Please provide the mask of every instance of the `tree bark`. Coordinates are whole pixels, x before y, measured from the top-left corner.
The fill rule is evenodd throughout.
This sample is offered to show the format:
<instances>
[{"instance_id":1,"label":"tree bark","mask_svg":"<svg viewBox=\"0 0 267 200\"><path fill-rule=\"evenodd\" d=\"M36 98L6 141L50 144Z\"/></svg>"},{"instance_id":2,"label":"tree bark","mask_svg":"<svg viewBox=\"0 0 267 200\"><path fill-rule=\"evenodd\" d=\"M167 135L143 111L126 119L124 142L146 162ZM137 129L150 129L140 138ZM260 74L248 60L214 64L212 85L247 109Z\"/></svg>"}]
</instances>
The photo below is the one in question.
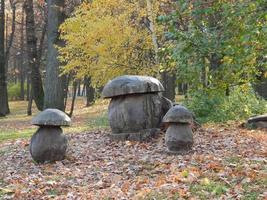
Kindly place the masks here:
<instances>
[{"instance_id":1,"label":"tree bark","mask_svg":"<svg viewBox=\"0 0 267 200\"><path fill-rule=\"evenodd\" d=\"M84 80L82 89L81 96L85 96L85 89L86 85L85 84L85 80Z\"/></svg>"},{"instance_id":2,"label":"tree bark","mask_svg":"<svg viewBox=\"0 0 267 200\"><path fill-rule=\"evenodd\" d=\"M32 90L30 89L29 93L29 97L27 109L27 115L30 116L32 115Z\"/></svg>"},{"instance_id":3,"label":"tree bark","mask_svg":"<svg viewBox=\"0 0 267 200\"><path fill-rule=\"evenodd\" d=\"M8 101L7 84L6 76L5 57L5 4L4 0L1 0L0 9L0 116L4 116L10 112L9 109Z\"/></svg>"},{"instance_id":4,"label":"tree bark","mask_svg":"<svg viewBox=\"0 0 267 200\"><path fill-rule=\"evenodd\" d=\"M58 51L56 46L64 46L65 42L59 39L59 26L63 23L65 19L64 6L64 0L48 0L48 34L47 36L48 40L48 44L47 63L46 68L45 91L45 95L44 108L55 108L59 109L63 111L65 110L64 100L65 96L65 92L67 84L67 80L66 76L60 76L60 68L59 70L60 63L58 59Z\"/></svg>"},{"instance_id":5,"label":"tree bark","mask_svg":"<svg viewBox=\"0 0 267 200\"><path fill-rule=\"evenodd\" d=\"M71 106L71 110L70 111L69 116L72 117L74 109L75 103L77 92L77 82L75 81L73 81L73 93Z\"/></svg>"},{"instance_id":6,"label":"tree bark","mask_svg":"<svg viewBox=\"0 0 267 200\"><path fill-rule=\"evenodd\" d=\"M86 89L86 99L87 99L86 103L86 107L88 107L94 103L95 99L95 90L91 85L91 79L90 77L86 77L85 80L85 84L84 82Z\"/></svg>"},{"instance_id":7,"label":"tree bark","mask_svg":"<svg viewBox=\"0 0 267 200\"><path fill-rule=\"evenodd\" d=\"M20 66L19 64L20 68L19 72L20 80L20 100L24 100L25 94L24 81L25 83L25 73L24 56L24 48L25 50L24 46L25 42L24 44L24 12L22 12L21 21L21 30L20 47Z\"/></svg>"},{"instance_id":8,"label":"tree bark","mask_svg":"<svg viewBox=\"0 0 267 200\"><path fill-rule=\"evenodd\" d=\"M159 46L157 37L155 28L154 23L154 18L152 4L151 0L146 0L147 5L147 9L148 17L150 22L149 23L149 31L150 29L153 44L155 53L155 58L157 66L159 64L159 60L158 56Z\"/></svg>"},{"instance_id":9,"label":"tree bark","mask_svg":"<svg viewBox=\"0 0 267 200\"><path fill-rule=\"evenodd\" d=\"M32 88L31 86L33 100L34 100L38 109L39 110L43 110L44 100L44 93L42 83L41 75L39 69L38 63L37 62L38 58L37 51L37 39L35 33L34 10L33 12L33 0L26 0L25 8L26 16L26 30L27 42L28 62L29 66L31 70L31 82Z\"/></svg>"},{"instance_id":10,"label":"tree bark","mask_svg":"<svg viewBox=\"0 0 267 200\"><path fill-rule=\"evenodd\" d=\"M79 79L77 89L77 96L81 96L81 81Z\"/></svg>"},{"instance_id":11,"label":"tree bark","mask_svg":"<svg viewBox=\"0 0 267 200\"><path fill-rule=\"evenodd\" d=\"M31 94L30 93L30 84L31 86L30 80L31 70L29 66L28 66L26 70L26 89L27 93L26 96L26 100L29 101L30 99Z\"/></svg>"},{"instance_id":12,"label":"tree bark","mask_svg":"<svg viewBox=\"0 0 267 200\"><path fill-rule=\"evenodd\" d=\"M46 16L42 30L40 41L39 46L37 53L37 65L39 68L40 70L41 66L41 62L43 53L43 49L45 37L47 29L47 18Z\"/></svg>"},{"instance_id":13,"label":"tree bark","mask_svg":"<svg viewBox=\"0 0 267 200\"><path fill-rule=\"evenodd\" d=\"M175 101L175 97L176 81L176 77L175 73L167 72L166 71L161 73L162 82L165 89L164 93L163 91L163 96L171 100L171 101Z\"/></svg>"},{"instance_id":14,"label":"tree bark","mask_svg":"<svg viewBox=\"0 0 267 200\"><path fill-rule=\"evenodd\" d=\"M6 69L8 69L8 63L9 59L10 51L11 48L13 43L14 37L16 26L16 2L14 2L10 0L10 4L12 12L12 18L11 31L7 45L6 49L5 62Z\"/></svg>"}]
</instances>

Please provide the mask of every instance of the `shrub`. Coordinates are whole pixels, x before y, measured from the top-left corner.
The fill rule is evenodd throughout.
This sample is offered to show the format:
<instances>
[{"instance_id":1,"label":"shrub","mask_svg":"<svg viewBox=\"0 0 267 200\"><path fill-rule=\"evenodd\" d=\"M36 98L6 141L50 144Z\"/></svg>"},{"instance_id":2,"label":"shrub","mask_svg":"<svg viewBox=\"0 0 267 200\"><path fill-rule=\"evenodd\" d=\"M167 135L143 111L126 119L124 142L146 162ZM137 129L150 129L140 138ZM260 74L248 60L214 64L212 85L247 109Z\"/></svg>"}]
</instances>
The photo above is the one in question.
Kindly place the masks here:
<instances>
[{"instance_id":1,"label":"shrub","mask_svg":"<svg viewBox=\"0 0 267 200\"><path fill-rule=\"evenodd\" d=\"M185 104L195 115L198 120L203 123L208 122L225 122L231 120L239 120L246 119L251 116L263 113L267 111L267 101L256 95L256 94L250 86L240 86L232 89L229 96L226 96L223 92L219 91L200 91L194 92L190 94L188 99L185 100Z\"/></svg>"},{"instance_id":2,"label":"shrub","mask_svg":"<svg viewBox=\"0 0 267 200\"><path fill-rule=\"evenodd\" d=\"M9 84L8 87L8 96L9 100L18 100L20 97L20 84Z\"/></svg>"}]
</instances>

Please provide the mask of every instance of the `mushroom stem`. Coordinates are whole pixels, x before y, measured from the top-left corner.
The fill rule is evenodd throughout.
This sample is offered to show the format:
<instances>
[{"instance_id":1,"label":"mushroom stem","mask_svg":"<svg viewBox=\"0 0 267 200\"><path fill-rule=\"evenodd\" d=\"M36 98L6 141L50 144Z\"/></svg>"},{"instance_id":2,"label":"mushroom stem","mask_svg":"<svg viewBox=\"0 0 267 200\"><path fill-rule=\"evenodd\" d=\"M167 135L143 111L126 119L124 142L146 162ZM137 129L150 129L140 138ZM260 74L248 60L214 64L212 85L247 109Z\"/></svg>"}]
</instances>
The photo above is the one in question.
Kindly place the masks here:
<instances>
[{"instance_id":1,"label":"mushroom stem","mask_svg":"<svg viewBox=\"0 0 267 200\"><path fill-rule=\"evenodd\" d=\"M170 152L174 152L178 153L190 150L193 144L193 134L190 124L175 123L177 124L170 124L168 128L165 136L165 140L167 147Z\"/></svg>"}]
</instances>

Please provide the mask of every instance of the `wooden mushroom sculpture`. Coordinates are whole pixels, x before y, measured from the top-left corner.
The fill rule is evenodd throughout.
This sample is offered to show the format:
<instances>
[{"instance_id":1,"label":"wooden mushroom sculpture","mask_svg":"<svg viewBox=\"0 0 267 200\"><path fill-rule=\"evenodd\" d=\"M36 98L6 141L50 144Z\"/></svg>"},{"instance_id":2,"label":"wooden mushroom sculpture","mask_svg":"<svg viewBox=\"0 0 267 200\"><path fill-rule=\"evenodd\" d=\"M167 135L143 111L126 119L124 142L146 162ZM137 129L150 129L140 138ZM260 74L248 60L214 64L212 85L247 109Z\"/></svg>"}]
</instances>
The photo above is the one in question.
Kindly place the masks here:
<instances>
[{"instance_id":1,"label":"wooden mushroom sculpture","mask_svg":"<svg viewBox=\"0 0 267 200\"><path fill-rule=\"evenodd\" d=\"M118 77L107 83L103 90L102 94L104 98L111 98L108 110L108 115L109 121L112 131L111 138L118 140L137 140L142 141L154 136L159 129L162 118L172 105L171 101L163 97L161 93L164 89L161 83L156 78L145 76L126 75Z\"/></svg>"},{"instance_id":2,"label":"wooden mushroom sculpture","mask_svg":"<svg viewBox=\"0 0 267 200\"><path fill-rule=\"evenodd\" d=\"M190 150L193 144L193 133L190 125L193 121L193 117L191 113L188 109L183 106L179 105L175 105L177 106L172 107L166 114L163 119L163 123L166 123L168 128L167 129L165 137L165 141L169 152L174 153L181 153Z\"/></svg>"},{"instance_id":3,"label":"wooden mushroom sculpture","mask_svg":"<svg viewBox=\"0 0 267 200\"><path fill-rule=\"evenodd\" d=\"M46 109L38 115L32 119L32 124L40 127L32 137L30 144L30 152L32 157L35 161L39 163L56 161L64 159L67 147L67 138L64 134L60 126L69 126L72 120L63 112L59 110L55 109Z\"/></svg>"}]
</instances>

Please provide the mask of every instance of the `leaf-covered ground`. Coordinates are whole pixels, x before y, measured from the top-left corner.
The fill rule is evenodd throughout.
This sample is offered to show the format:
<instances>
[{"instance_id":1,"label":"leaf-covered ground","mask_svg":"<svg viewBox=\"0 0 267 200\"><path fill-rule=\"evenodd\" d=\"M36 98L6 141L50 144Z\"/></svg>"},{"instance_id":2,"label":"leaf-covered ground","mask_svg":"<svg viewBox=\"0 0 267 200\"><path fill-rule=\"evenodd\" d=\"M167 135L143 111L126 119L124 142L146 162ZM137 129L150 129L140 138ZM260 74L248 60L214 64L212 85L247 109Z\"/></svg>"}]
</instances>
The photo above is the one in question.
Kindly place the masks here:
<instances>
[{"instance_id":1,"label":"leaf-covered ground","mask_svg":"<svg viewBox=\"0 0 267 200\"><path fill-rule=\"evenodd\" d=\"M195 144L192 151L186 155L170 155L166 153L166 148L164 144L164 135L148 143L128 142L113 142L108 138L109 130L82 133L69 135L69 148L66 160L50 164L38 165L32 161L28 148L29 143L28 139L19 139L15 141L0 144L0 199L124 199L267 199L267 135L265 130L257 131L241 129L234 125L217 126L205 126L194 133Z\"/></svg>"}]
</instances>

